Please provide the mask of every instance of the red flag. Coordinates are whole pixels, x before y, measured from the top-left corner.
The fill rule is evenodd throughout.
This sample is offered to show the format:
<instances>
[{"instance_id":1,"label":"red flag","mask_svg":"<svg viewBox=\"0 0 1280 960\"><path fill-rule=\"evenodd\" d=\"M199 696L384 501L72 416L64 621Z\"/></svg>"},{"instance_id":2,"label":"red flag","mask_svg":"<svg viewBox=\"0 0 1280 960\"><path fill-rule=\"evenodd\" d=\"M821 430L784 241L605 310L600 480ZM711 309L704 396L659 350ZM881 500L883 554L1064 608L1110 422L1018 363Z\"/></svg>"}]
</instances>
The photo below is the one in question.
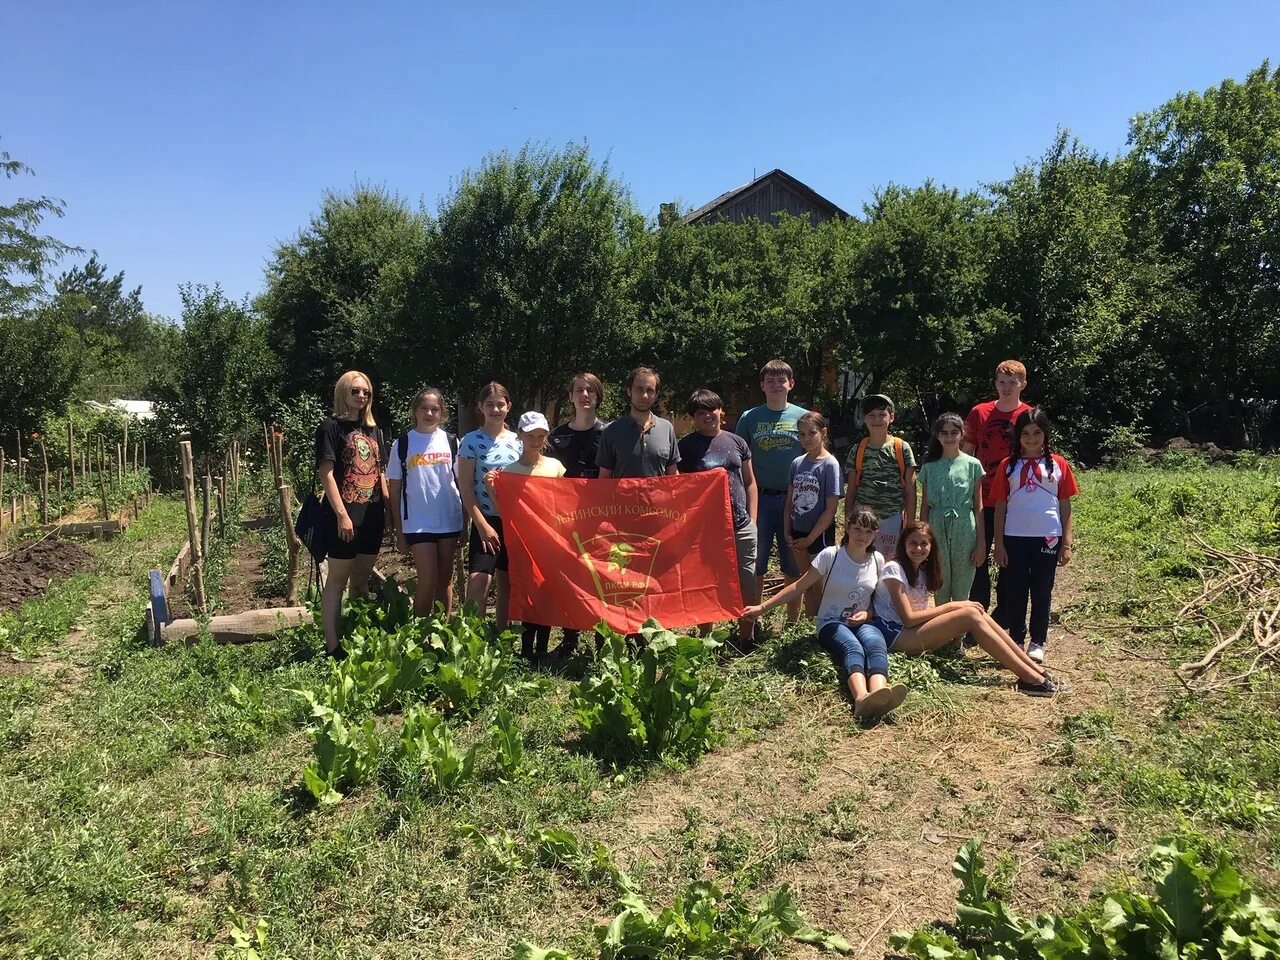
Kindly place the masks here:
<instances>
[{"instance_id":1,"label":"red flag","mask_svg":"<svg viewBox=\"0 0 1280 960\"><path fill-rule=\"evenodd\" d=\"M651 616L670 629L739 617L742 608L727 474L720 469L697 473L641 479L599 480L543 478L501 473L496 486L510 568L510 618L577 629L591 629L601 620L620 632L634 632Z\"/></svg>"}]
</instances>

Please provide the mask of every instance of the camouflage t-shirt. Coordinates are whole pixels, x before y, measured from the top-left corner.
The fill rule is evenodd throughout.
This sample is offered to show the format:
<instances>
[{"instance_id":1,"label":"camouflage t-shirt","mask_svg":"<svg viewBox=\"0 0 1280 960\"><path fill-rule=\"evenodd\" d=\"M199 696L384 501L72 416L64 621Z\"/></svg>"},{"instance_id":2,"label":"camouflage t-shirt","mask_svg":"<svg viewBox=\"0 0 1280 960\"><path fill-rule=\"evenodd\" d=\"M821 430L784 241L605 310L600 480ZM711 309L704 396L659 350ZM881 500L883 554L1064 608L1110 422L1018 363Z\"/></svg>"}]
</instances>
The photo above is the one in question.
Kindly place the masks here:
<instances>
[{"instance_id":1,"label":"camouflage t-shirt","mask_svg":"<svg viewBox=\"0 0 1280 960\"><path fill-rule=\"evenodd\" d=\"M883 520L903 511L905 506L904 490L894 450L894 438L890 437L882 447L876 447L868 443L864 456L862 478L855 495L855 504L870 507ZM904 466L913 469L916 465L916 460L910 444L902 441ZM859 444L855 443L851 449L846 462L846 472L852 474L855 469L856 455ZM857 478L850 476L850 488Z\"/></svg>"}]
</instances>

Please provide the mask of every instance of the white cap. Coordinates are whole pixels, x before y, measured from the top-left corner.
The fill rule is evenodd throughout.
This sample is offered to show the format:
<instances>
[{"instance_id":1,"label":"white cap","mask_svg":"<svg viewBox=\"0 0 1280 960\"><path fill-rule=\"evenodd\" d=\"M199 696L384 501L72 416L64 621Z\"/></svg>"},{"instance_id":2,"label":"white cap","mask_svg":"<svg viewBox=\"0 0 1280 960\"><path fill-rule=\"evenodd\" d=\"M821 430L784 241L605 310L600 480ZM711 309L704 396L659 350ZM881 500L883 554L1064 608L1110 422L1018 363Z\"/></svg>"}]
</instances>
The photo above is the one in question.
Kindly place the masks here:
<instances>
[{"instance_id":1,"label":"white cap","mask_svg":"<svg viewBox=\"0 0 1280 960\"><path fill-rule=\"evenodd\" d=\"M520 416L518 423L518 430L521 432L528 432L536 430L540 430L549 431L549 426L546 418L543 413L536 411L527 411Z\"/></svg>"}]
</instances>

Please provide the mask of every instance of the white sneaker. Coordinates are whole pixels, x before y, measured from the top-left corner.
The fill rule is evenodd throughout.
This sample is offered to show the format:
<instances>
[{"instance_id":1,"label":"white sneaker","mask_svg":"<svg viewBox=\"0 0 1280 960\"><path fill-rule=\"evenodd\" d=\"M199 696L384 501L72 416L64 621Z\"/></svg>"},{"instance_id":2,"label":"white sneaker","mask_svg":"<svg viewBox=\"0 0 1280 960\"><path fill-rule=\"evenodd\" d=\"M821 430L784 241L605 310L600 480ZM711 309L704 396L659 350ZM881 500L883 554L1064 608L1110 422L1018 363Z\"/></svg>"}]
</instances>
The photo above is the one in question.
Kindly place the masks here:
<instances>
[{"instance_id":1,"label":"white sneaker","mask_svg":"<svg viewBox=\"0 0 1280 960\"><path fill-rule=\"evenodd\" d=\"M1045 659L1044 645L1032 643L1028 649L1028 655L1030 659L1039 664L1043 663Z\"/></svg>"}]
</instances>

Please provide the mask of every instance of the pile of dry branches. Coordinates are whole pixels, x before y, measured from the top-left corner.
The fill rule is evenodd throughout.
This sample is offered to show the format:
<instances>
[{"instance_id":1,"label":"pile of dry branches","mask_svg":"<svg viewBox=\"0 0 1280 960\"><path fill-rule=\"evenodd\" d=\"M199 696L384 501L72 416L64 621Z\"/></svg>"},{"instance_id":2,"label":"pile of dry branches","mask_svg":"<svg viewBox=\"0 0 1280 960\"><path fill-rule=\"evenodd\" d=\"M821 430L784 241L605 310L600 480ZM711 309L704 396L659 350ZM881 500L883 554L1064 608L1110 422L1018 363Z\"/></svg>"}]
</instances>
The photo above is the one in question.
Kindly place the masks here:
<instances>
[{"instance_id":1,"label":"pile of dry branches","mask_svg":"<svg viewBox=\"0 0 1280 960\"><path fill-rule=\"evenodd\" d=\"M1177 667L1178 677L1188 689L1196 691L1214 690L1242 683L1255 674L1280 663L1280 557L1251 551L1231 553L1213 548L1197 537L1196 541L1208 564L1200 572L1203 583L1201 592L1182 607L1175 621L1182 628L1203 624L1214 634L1216 642L1200 660ZM1224 658L1242 666L1233 673L1224 673ZM1225 631L1232 624L1237 624L1229 635Z\"/></svg>"}]
</instances>

